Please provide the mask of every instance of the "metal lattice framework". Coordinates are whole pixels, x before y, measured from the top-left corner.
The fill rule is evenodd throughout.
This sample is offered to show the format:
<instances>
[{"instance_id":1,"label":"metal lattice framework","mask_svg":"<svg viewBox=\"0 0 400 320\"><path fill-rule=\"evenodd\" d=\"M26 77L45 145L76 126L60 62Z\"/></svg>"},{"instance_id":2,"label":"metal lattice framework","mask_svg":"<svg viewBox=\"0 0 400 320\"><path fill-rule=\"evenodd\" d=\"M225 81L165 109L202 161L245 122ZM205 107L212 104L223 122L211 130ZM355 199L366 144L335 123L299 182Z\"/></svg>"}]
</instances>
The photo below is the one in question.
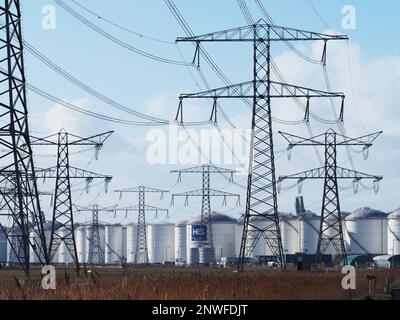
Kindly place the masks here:
<instances>
[{"instance_id":1,"label":"metal lattice framework","mask_svg":"<svg viewBox=\"0 0 400 320\"><path fill-rule=\"evenodd\" d=\"M148 264L149 262L147 239L146 212L156 212L156 214L160 211L164 211L168 212L168 210L149 206L145 204L145 198L147 193L157 193L161 194L161 199L163 199L164 194L169 192L169 191L147 187L142 185L134 188L119 190L114 191L120 194L121 199L123 193L138 193L138 205L122 209L117 209L117 211L123 211L127 212L132 211L138 212L137 233L137 238L135 254L134 264Z\"/></svg>"},{"instance_id":2,"label":"metal lattice framework","mask_svg":"<svg viewBox=\"0 0 400 320\"><path fill-rule=\"evenodd\" d=\"M185 205L188 205L188 201L190 197L202 197L201 222L207 226L207 240L202 243L203 247L211 249L211 260L212 264L216 264L215 257L215 251L213 243L212 222L212 214L210 197L223 197L223 204L226 204L226 197L237 197L239 204L240 197L239 195L216 190L210 188L210 174L229 174L232 182L235 171L206 164L198 167L191 168L180 170L174 170L170 173L179 173L178 182L182 181L181 180L182 173L189 174L202 174L202 189L172 195L172 203L174 203L174 197L185 197Z\"/></svg>"},{"instance_id":3,"label":"metal lattice framework","mask_svg":"<svg viewBox=\"0 0 400 320\"><path fill-rule=\"evenodd\" d=\"M365 151L369 150L373 143L381 133L380 132L356 138L349 138L330 129L324 134L309 138L304 138L280 132L289 144L288 150L298 146L323 146L325 149L325 166L320 168L310 170L292 175L279 177L279 183L285 180L298 180L299 184L308 179L324 179L324 186L318 244L316 253L318 257L325 253L331 244L332 244L336 252L343 260L347 265L347 258L342 227L342 215L339 198L338 179L351 179L355 183L367 179L372 180L377 183L384 178L380 176L375 176L337 166L337 146L362 146Z\"/></svg>"},{"instance_id":4,"label":"metal lattice framework","mask_svg":"<svg viewBox=\"0 0 400 320\"><path fill-rule=\"evenodd\" d=\"M245 260L251 256L259 239L263 238L277 260L283 270L285 265L279 221L276 184L271 102L272 98L328 98L341 97L343 106L344 94L327 92L271 81L271 43L275 41L322 41L326 43L331 40L348 40L348 36L340 35L330 35L266 24L264 20L259 20L256 24L192 37L178 38L176 42L194 42L197 48L196 55L201 55L201 42L249 42L253 44L253 81L193 94L181 95L176 121L183 121L183 100L190 98L207 98L214 99L213 115L216 119L215 101L221 98L228 98L253 99L252 121L251 125L252 131L246 209L244 220L244 229L240 252L238 270L243 271ZM260 218L267 220L266 226L261 228L257 222ZM304 118L308 119L308 109Z\"/></svg>"},{"instance_id":5,"label":"metal lattice framework","mask_svg":"<svg viewBox=\"0 0 400 320\"><path fill-rule=\"evenodd\" d=\"M69 151L69 146L95 146L96 155L103 145L113 132L108 132L86 138L71 134L62 129L58 134L53 135L43 138L36 138L32 139L32 145L43 146L57 146L58 150L57 157L57 166L47 169L41 170L37 172L37 177L45 179L50 178L56 180L54 202L53 206L52 227L51 235L48 252L50 261L52 262L61 244L64 243L76 266L79 270L79 262L76 247L71 189L71 179L85 179L88 187L90 182L96 179L104 179L106 186L106 193L108 184L112 180L112 176L103 175L70 166Z\"/></svg>"},{"instance_id":6,"label":"metal lattice framework","mask_svg":"<svg viewBox=\"0 0 400 320\"><path fill-rule=\"evenodd\" d=\"M102 207L94 203L92 207L83 207L75 205L74 204L75 212L79 213L86 212L92 212L92 220L91 224L90 235L88 239L89 243L89 250L87 260L88 264L95 265L105 265L105 255L103 250L101 246L100 238L99 223L99 212L106 213L112 213L116 211L116 206L108 207Z\"/></svg>"},{"instance_id":7,"label":"metal lattice framework","mask_svg":"<svg viewBox=\"0 0 400 320\"><path fill-rule=\"evenodd\" d=\"M0 228L7 237L11 249L17 258L18 263L28 277L30 276L29 255L30 247L37 256L42 264L48 264L45 236L43 228L43 218L41 214L35 175L28 121L28 114L26 92L26 82L24 66L23 45L20 4L20 0L5 0L0 7L0 104L1 111L0 116L1 121L0 132L0 145L3 150L0 155L0 186L10 188L16 192L2 193L0 210L5 209L9 211L8 217L12 224L7 228L0 224Z\"/></svg>"}]
</instances>

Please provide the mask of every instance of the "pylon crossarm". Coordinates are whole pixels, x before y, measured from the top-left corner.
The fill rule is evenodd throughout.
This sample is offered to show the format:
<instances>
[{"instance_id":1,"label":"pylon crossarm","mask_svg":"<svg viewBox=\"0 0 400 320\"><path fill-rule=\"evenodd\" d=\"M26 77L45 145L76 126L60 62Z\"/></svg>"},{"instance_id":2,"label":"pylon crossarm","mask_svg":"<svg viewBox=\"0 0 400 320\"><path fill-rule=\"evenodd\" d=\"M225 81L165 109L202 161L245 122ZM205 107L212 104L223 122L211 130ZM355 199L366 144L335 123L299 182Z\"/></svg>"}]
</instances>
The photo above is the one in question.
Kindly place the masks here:
<instances>
[{"instance_id":1,"label":"pylon crossarm","mask_svg":"<svg viewBox=\"0 0 400 320\"><path fill-rule=\"evenodd\" d=\"M137 193L141 192L152 193L167 193L170 191L153 188L142 186L138 186L140 187L129 188L120 190L116 190L113 192L118 193Z\"/></svg>"},{"instance_id":2,"label":"pylon crossarm","mask_svg":"<svg viewBox=\"0 0 400 320\"><path fill-rule=\"evenodd\" d=\"M201 197L204 195L204 191L203 189L199 189L197 190L191 191L177 194L173 194L172 197ZM212 189L209 189L209 196L212 197L240 197L240 195L221 191Z\"/></svg>"},{"instance_id":3,"label":"pylon crossarm","mask_svg":"<svg viewBox=\"0 0 400 320\"><path fill-rule=\"evenodd\" d=\"M350 138L336 132L331 129L327 132L331 132L336 135L337 139L335 143L336 146L362 146L366 149L371 147L373 143L382 133L382 131L360 137L356 138ZM291 134L283 132L278 133L288 142L289 146L288 148L291 149L297 146L325 146L326 144L325 138L326 134L321 134L310 138L306 138Z\"/></svg>"},{"instance_id":4,"label":"pylon crossarm","mask_svg":"<svg viewBox=\"0 0 400 320\"><path fill-rule=\"evenodd\" d=\"M103 179L107 181L111 181L112 177L112 176L100 174L74 167L69 167L69 178L72 179ZM50 167L52 168L44 169L40 170L36 172L36 178L40 178L47 179L45 178L56 179L57 177L57 167Z\"/></svg>"},{"instance_id":5,"label":"pylon crossarm","mask_svg":"<svg viewBox=\"0 0 400 320\"><path fill-rule=\"evenodd\" d=\"M277 183L280 183L286 180L297 180L300 182L310 179L325 179L326 171L325 167L315 169L306 171L291 175L285 176L280 176ZM380 181L384 178L381 176L377 176L366 174L361 172L340 167L337 167L336 174L336 179L351 179L355 181L359 181L361 180L368 179L376 181Z\"/></svg>"},{"instance_id":6,"label":"pylon crossarm","mask_svg":"<svg viewBox=\"0 0 400 320\"><path fill-rule=\"evenodd\" d=\"M109 131L104 133L88 137L83 137L68 133L68 145L74 145L87 146L92 145L96 146L103 145L106 140L110 137L113 131ZM59 133L42 138L31 137L31 145L58 145L59 141L58 142Z\"/></svg>"},{"instance_id":7,"label":"pylon crossarm","mask_svg":"<svg viewBox=\"0 0 400 320\"><path fill-rule=\"evenodd\" d=\"M201 166L190 168L179 170L172 170L171 173L202 173L205 171L209 173L223 173L230 174L237 173L237 171L224 168L217 167L213 165L205 165Z\"/></svg>"},{"instance_id":8,"label":"pylon crossarm","mask_svg":"<svg viewBox=\"0 0 400 320\"><path fill-rule=\"evenodd\" d=\"M318 33L304 30L297 29L278 26L266 23L262 18L255 25L239 27L191 37L181 37L177 38L176 42L250 42L267 40L274 41L304 41L317 40L321 41L340 40L348 40L347 35L334 35ZM260 37L255 38L253 34L262 34L261 30L270 30L271 36L270 38Z\"/></svg>"},{"instance_id":9,"label":"pylon crossarm","mask_svg":"<svg viewBox=\"0 0 400 320\"><path fill-rule=\"evenodd\" d=\"M152 212L158 212L156 211L163 212L167 212L170 210L153 206L145 205L142 207L140 207L137 205L133 206L132 206L124 208L117 208L114 210L115 212L122 211L124 212L129 211L138 212L136 211L142 210L143 207L145 211Z\"/></svg>"},{"instance_id":10,"label":"pylon crossarm","mask_svg":"<svg viewBox=\"0 0 400 320\"><path fill-rule=\"evenodd\" d=\"M344 99L345 95L340 92L330 92L294 85L273 81L259 80L255 82L257 86L264 86L269 84L271 92L270 94L270 98L308 98L306 99L315 98L339 98ZM183 94L180 95L180 100L187 99L196 99L213 98L222 99L237 98L254 99L254 80L232 85L211 90L209 90L197 93ZM258 98L264 98L264 95L259 95Z\"/></svg>"},{"instance_id":11,"label":"pylon crossarm","mask_svg":"<svg viewBox=\"0 0 400 320\"><path fill-rule=\"evenodd\" d=\"M117 205L115 205L107 207L96 205L96 210L99 212L114 212L117 207ZM73 205L75 212L91 212L94 210L93 206L87 207L85 207L77 205Z\"/></svg>"}]
</instances>

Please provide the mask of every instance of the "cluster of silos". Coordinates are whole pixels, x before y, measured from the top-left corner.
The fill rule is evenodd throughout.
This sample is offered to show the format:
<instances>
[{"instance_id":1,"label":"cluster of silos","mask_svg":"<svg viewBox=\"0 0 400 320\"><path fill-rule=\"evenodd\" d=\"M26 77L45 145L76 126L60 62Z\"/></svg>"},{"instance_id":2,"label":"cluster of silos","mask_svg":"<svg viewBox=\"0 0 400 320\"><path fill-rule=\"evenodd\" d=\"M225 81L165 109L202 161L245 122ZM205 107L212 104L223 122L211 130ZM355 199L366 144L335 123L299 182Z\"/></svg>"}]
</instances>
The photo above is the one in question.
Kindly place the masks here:
<instances>
[{"instance_id":1,"label":"cluster of silos","mask_svg":"<svg viewBox=\"0 0 400 320\"><path fill-rule=\"evenodd\" d=\"M243 220L239 220L223 214L213 214L210 224L201 222L201 216L197 216L188 220L175 224L164 222L151 223L147 225L147 246L150 264L158 264L173 262L177 265L189 265L209 262L213 251L203 243L207 243L210 225L213 239L214 251L216 262L220 262L223 257L238 257L242 240ZM343 214L343 228L346 250L349 255L400 255L400 209L395 211L388 215L381 211L368 208L361 208L349 214ZM304 210L300 210L300 214L280 214L280 226L283 248L285 254L307 253L314 254L317 248L320 225L320 216ZM100 246L103 260L106 265L116 265L122 263L135 264L135 256L138 233L136 224L123 225L117 224L99 224ZM90 241L92 229L91 225L75 225L75 235L78 258L81 263L89 263ZM4 233L0 230L0 263L19 263L16 255L6 238ZM62 243L53 260L54 263L67 264L72 264L73 260L66 246ZM253 252L252 257L273 255L271 251L263 238L260 238ZM272 222L266 219L260 218L252 221L249 230L267 229ZM19 248L20 239L19 232L15 229L8 233L11 240L14 244L14 248ZM48 247L51 234L52 224L47 222L44 226ZM30 256L31 263L39 263L39 260L31 249ZM64 228L58 228L57 233L62 237L68 233ZM335 249L331 245L326 254L335 254ZM31 241L35 235L31 233Z\"/></svg>"}]
</instances>

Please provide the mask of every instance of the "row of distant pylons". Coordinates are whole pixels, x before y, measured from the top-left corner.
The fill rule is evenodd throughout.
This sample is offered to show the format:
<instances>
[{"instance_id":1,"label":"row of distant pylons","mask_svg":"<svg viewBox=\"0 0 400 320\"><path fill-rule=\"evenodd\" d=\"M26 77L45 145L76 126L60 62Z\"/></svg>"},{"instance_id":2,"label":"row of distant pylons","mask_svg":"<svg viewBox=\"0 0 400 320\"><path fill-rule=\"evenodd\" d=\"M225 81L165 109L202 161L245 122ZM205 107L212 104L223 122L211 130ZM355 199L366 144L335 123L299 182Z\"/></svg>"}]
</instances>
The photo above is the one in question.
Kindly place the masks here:
<instances>
[{"instance_id":1,"label":"row of distant pylons","mask_svg":"<svg viewBox=\"0 0 400 320\"><path fill-rule=\"evenodd\" d=\"M367 151L380 133L354 138L350 138L331 129L318 136L307 138L281 133L289 145L289 149L301 146L325 147L325 159L323 167L280 178L276 178L272 120L272 101L276 99L306 100L305 119L309 122L310 112L310 100L318 98L341 99L342 105L338 121L344 121L344 94L317 90L271 80L271 45L275 42L310 41L321 41L325 44L321 63L326 63L327 42L337 40L349 40L345 35L331 35L277 26L261 20L252 25L192 37L178 38L177 42L193 42L196 46L196 56L199 62L204 42L226 42L251 43L253 47L253 79L247 82L193 94L181 94L176 121L183 123L183 101L187 99L208 98L214 101L211 119L217 119L217 100L222 99L242 99L252 106L252 131L243 236L241 244L238 269L242 272L247 257L251 256L258 241L263 238L273 254L277 257L279 264L283 270L285 266L277 203L278 183L288 179L295 179L301 182L307 179L324 179L324 186L317 256L323 254L331 244L340 256L346 259L337 179L351 179L357 182L363 179L371 179L377 183L382 177L369 175L337 166L337 147L344 146L360 147ZM32 248L42 264L50 263L60 243L64 241L77 260L74 237L70 179L86 179L87 183L95 179L105 179L107 184L112 178L69 166L69 145L93 145L99 150L111 132L87 138L74 136L62 131L56 135L39 139L31 137L28 124L28 112L26 96L20 4L20 0L5 0L0 8L0 17L3 31L0 35L3 44L0 48L1 60L0 80L1 136L0 142L2 149L0 172L2 195L1 209L5 209L12 222L11 228L0 227L8 237L10 230L19 229L19 245L12 248L26 274L29 276L29 249ZM43 228L44 218L40 209L39 195L36 178L55 178L56 184L53 214L53 229L48 249ZM32 145L58 145L57 166L46 170L36 170L34 166ZM209 172L203 172L203 189L184 196L202 196L202 215L205 220L210 213L210 195L228 196L209 188ZM132 189L122 191L139 193L139 215L144 216L145 209L144 198L145 190ZM67 235L59 236L55 227L60 222L68 231ZM270 221L262 229L255 221L261 218ZM212 247L212 241L206 245Z\"/></svg>"}]
</instances>

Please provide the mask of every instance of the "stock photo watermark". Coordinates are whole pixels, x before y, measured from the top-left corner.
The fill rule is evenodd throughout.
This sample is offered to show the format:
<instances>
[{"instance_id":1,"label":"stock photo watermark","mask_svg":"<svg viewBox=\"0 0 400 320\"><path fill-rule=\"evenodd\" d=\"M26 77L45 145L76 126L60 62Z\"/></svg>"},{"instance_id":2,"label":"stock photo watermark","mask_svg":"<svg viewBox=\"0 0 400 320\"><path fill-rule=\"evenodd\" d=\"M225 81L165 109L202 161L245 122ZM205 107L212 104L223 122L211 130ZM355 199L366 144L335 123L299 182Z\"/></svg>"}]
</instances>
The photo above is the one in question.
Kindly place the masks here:
<instances>
[{"instance_id":1,"label":"stock photo watermark","mask_svg":"<svg viewBox=\"0 0 400 320\"><path fill-rule=\"evenodd\" d=\"M343 16L341 25L344 30L355 30L357 26L357 13L356 8L352 5L344 5L342 9L342 14Z\"/></svg>"},{"instance_id":2,"label":"stock photo watermark","mask_svg":"<svg viewBox=\"0 0 400 320\"><path fill-rule=\"evenodd\" d=\"M343 290L356 290L356 270L354 266L349 265L342 267L342 274L346 274L343 278L341 284Z\"/></svg>"},{"instance_id":3,"label":"stock photo watermark","mask_svg":"<svg viewBox=\"0 0 400 320\"><path fill-rule=\"evenodd\" d=\"M49 31L57 29L56 28L56 24L57 20L56 13L56 9L54 6L50 5L45 5L44 7L43 5L41 12L42 16L41 25L44 30L49 30Z\"/></svg>"},{"instance_id":4,"label":"stock photo watermark","mask_svg":"<svg viewBox=\"0 0 400 320\"><path fill-rule=\"evenodd\" d=\"M248 160L248 144L251 138L251 129L203 129L199 131L191 129L179 130L177 126L169 126L167 131L160 129L152 129L147 132L146 139L147 144L146 159L149 164L154 165L180 165L182 166L209 163L234 167L240 173L247 174Z\"/></svg>"},{"instance_id":5,"label":"stock photo watermark","mask_svg":"<svg viewBox=\"0 0 400 320\"><path fill-rule=\"evenodd\" d=\"M44 266L41 271L42 277L41 286L43 290L56 290L56 270L54 266L48 265L46 266Z\"/></svg>"}]
</instances>

